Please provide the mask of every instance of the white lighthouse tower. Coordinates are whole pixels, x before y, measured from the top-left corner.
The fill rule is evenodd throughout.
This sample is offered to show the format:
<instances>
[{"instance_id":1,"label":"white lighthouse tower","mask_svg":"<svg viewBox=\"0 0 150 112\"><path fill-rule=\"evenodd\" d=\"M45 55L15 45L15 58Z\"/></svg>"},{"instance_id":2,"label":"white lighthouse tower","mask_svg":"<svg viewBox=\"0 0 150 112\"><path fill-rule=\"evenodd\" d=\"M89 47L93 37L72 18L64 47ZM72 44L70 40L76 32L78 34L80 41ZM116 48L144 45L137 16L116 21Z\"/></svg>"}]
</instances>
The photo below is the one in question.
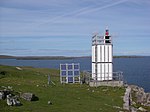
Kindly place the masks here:
<instances>
[{"instance_id":1,"label":"white lighthouse tower","mask_svg":"<svg viewBox=\"0 0 150 112\"><path fill-rule=\"evenodd\" d=\"M112 80L113 72L113 61L112 63L113 55L113 50L112 39L110 35L109 36L109 32L108 28L106 28L104 36L98 36L97 34L92 37L92 78L97 81Z\"/></svg>"}]
</instances>

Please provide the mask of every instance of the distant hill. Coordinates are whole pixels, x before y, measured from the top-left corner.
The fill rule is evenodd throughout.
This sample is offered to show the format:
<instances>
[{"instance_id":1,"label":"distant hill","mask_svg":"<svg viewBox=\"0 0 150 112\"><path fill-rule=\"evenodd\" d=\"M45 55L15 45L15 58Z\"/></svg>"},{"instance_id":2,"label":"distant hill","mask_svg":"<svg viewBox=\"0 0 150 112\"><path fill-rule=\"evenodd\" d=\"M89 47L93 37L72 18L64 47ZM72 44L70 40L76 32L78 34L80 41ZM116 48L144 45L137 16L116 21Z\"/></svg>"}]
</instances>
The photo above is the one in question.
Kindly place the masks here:
<instances>
[{"instance_id":1,"label":"distant hill","mask_svg":"<svg viewBox=\"0 0 150 112\"><path fill-rule=\"evenodd\" d=\"M75 57L71 57L59 56L12 56L4 55L0 55L0 59L11 59L24 60L50 60L63 59L72 59Z\"/></svg>"},{"instance_id":2,"label":"distant hill","mask_svg":"<svg viewBox=\"0 0 150 112\"><path fill-rule=\"evenodd\" d=\"M11 59L16 58L14 56L4 55L0 55L0 59Z\"/></svg>"},{"instance_id":3,"label":"distant hill","mask_svg":"<svg viewBox=\"0 0 150 112\"><path fill-rule=\"evenodd\" d=\"M0 59L10 59L25 60L61 60L68 59L83 58L91 58L91 56L85 56L77 57L73 57L59 56L14 56L4 55L0 55ZM135 58L144 57L146 56L113 56L113 58Z\"/></svg>"}]
</instances>

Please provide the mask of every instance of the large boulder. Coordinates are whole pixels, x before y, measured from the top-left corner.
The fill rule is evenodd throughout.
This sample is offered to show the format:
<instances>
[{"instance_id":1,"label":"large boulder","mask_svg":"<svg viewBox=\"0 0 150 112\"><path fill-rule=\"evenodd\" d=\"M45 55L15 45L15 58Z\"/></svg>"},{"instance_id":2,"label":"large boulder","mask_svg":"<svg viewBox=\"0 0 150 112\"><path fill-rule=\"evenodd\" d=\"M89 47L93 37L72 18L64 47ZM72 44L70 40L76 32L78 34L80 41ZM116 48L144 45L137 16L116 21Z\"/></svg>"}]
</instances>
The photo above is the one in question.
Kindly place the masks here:
<instances>
[{"instance_id":1,"label":"large boulder","mask_svg":"<svg viewBox=\"0 0 150 112\"><path fill-rule=\"evenodd\" d=\"M21 99L22 98L28 101L34 101L38 100L38 97L36 96L32 93L24 93L21 95Z\"/></svg>"},{"instance_id":2,"label":"large boulder","mask_svg":"<svg viewBox=\"0 0 150 112\"><path fill-rule=\"evenodd\" d=\"M0 99L5 99L7 95L8 95L13 91L6 89L2 90L0 90Z\"/></svg>"},{"instance_id":3,"label":"large boulder","mask_svg":"<svg viewBox=\"0 0 150 112\"><path fill-rule=\"evenodd\" d=\"M8 95L7 96L7 105L10 106L20 106L21 105L20 101L19 101L17 96L13 96L10 94Z\"/></svg>"}]
</instances>

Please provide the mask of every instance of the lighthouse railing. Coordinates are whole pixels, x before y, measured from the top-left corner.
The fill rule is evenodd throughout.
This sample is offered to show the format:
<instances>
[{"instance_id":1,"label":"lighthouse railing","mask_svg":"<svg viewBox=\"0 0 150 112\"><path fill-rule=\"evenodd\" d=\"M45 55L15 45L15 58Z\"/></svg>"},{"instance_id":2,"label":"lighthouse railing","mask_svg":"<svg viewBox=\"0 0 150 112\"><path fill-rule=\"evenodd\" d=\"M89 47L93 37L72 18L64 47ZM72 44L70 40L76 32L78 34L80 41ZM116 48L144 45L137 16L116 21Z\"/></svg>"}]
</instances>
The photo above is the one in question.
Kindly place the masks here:
<instances>
[{"instance_id":1,"label":"lighthouse railing","mask_svg":"<svg viewBox=\"0 0 150 112\"><path fill-rule=\"evenodd\" d=\"M122 83L123 81L124 83L123 72L120 71L111 73L112 74L114 75L109 75L110 73L100 74L98 73L96 78L96 74L92 74L91 72L84 71L83 73L84 75L83 80L88 84L90 82L102 82L106 81L104 82L113 81L117 81Z\"/></svg>"}]
</instances>

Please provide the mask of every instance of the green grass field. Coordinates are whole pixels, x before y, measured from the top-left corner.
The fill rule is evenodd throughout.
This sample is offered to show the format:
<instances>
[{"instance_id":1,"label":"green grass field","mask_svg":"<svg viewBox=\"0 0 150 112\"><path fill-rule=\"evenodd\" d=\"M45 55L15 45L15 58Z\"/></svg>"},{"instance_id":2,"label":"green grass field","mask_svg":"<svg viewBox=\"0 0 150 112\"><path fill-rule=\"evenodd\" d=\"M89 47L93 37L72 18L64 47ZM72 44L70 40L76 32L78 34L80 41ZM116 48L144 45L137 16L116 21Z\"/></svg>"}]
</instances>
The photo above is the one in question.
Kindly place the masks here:
<instances>
[{"instance_id":1,"label":"green grass field","mask_svg":"<svg viewBox=\"0 0 150 112\"><path fill-rule=\"evenodd\" d=\"M20 67L23 69L21 70L16 69L16 67L8 66L0 66L0 72L5 71L5 75L0 75L0 87L3 86L12 86L14 91L23 93L24 92L31 92L38 96L39 100L30 102L31 101L25 101L24 99L20 99L20 100L23 105L21 106L7 106L6 101L7 100L0 100L0 112L32 112L117 112L123 109L114 108L113 106L117 106L122 108L123 104L122 96L124 95L125 88L111 87L89 87L88 85L84 84L83 85L77 84L61 84L59 80L59 70L51 69L40 68L24 67ZM47 75L50 74L51 78L51 80L57 85L48 85L47 82ZM48 105L48 104L49 99L52 103L52 105Z\"/></svg>"}]
</instances>

